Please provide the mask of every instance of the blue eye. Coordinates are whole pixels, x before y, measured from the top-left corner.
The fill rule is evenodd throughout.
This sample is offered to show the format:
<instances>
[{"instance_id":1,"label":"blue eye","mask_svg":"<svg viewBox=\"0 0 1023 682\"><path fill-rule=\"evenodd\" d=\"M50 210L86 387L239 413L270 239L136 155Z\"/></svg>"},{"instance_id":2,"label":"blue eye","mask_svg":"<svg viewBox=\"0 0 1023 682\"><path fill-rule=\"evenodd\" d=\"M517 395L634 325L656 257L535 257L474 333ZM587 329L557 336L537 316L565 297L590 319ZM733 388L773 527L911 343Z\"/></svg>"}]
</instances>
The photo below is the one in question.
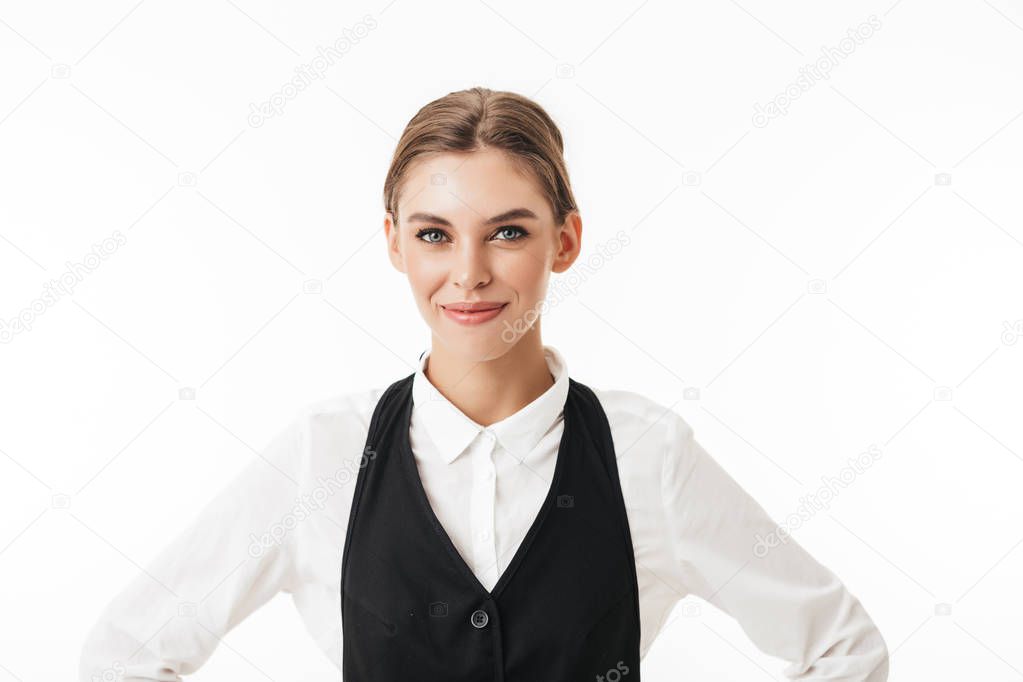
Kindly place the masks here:
<instances>
[{"instance_id":1,"label":"blue eye","mask_svg":"<svg viewBox=\"0 0 1023 682\"><path fill-rule=\"evenodd\" d=\"M514 236L507 239L500 239L503 241L516 241L523 238L529 234L524 228L517 226L507 226L500 229L497 234L511 232Z\"/></svg>"},{"instance_id":2,"label":"blue eye","mask_svg":"<svg viewBox=\"0 0 1023 682\"><path fill-rule=\"evenodd\" d=\"M495 234L496 241L518 241L526 237L529 233L523 227L512 225L500 228ZM442 230L438 228L424 228L415 233L416 238L428 244L441 244L447 237L446 233ZM432 239L434 235L438 239ZM503 238L498 235L505 235Z\"/></svg>"},{"instance_id":3,"label":"blue eye","mask_svg":"<svg viewBox=\"0 0 1023 682\"><path fill-rule=\"evenodd\" d=\"M426 228L417 232L415 237L429 244L435 244L440 243L440 240L433 240L428 238L424 238L424 235L437 235L443 237L443 233L439 230L435 228Z\"/></svg>"}]
</instances>

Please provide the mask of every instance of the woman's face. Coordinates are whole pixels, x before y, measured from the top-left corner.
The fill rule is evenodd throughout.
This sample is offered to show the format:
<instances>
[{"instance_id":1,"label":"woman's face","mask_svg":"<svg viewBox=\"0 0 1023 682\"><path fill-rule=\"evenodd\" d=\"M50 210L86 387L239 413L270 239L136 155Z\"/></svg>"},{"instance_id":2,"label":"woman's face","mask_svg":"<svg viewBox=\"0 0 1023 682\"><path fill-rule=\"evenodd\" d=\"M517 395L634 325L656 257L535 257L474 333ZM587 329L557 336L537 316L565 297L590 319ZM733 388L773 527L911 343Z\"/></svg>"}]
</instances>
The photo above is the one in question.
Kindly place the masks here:
<instances>
[{"instance_id":1,"label":"woman's face","mask_svg":"<svg viewBox=\"0 0 1023 682\"><path fill-rule=\"evenodd\" d=\"M390 257L395 268L407 274L417 306L436 338L451 352L474 362L499 358L526 334L539 334L538 320L551 272L561 272L569 268L579 252L581 221L575 211L561 224L556 224L549 204L532 179L520 173L501 150L487 149L469 153L438 154L418 160L410 167L400 189L397 227L390 212L384 217ZM490 309L484 312L457 312L468 303Z\"/></svg>"}]
</instances>

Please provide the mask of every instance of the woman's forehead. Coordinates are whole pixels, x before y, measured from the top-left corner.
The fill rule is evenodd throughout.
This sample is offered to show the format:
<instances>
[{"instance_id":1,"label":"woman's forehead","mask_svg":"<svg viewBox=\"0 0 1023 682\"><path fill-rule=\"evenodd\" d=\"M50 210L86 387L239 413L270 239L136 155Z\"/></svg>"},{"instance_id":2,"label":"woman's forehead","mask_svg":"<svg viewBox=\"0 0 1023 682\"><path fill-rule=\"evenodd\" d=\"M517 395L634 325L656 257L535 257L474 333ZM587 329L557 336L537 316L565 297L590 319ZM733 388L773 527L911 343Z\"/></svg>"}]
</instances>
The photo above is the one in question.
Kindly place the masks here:
<instances>
[{"instance_id":1,"label":"woman's forehead","mask_svg":"<svg viewBox=\"0 0 1023 682\"><path fill-rule=\"evenodd\" d=\"M418 162L410 168L401 192L399 212L403 215L422 213L471 222L484 221L504 211L520 208L528 209L541 219L550 217L545 199L533 180L501 154L485 151L466 154L438 154Z\"/></svg>"}]
</instances>

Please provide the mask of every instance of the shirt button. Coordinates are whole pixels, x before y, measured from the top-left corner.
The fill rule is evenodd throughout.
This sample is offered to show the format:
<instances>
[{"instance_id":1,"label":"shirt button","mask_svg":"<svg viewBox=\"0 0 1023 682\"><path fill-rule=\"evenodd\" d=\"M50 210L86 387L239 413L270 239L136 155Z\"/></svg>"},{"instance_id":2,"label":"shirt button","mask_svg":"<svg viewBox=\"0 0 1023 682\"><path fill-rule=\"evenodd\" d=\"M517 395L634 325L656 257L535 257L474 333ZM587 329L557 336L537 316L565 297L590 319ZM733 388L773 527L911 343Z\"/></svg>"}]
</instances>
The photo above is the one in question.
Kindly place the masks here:
<instances>
[{"instance_id":1,"label":"shirt button","mask_svg":"<svg viewBox=\"0 0 1023 682\"><path fill-rule=\"evenodd\" d=\"M477 610L472 613L471 620L472 625L478 629L485 627L487 625L489 618L488 614L482 610Z\"/></svg>"}]
</instances>

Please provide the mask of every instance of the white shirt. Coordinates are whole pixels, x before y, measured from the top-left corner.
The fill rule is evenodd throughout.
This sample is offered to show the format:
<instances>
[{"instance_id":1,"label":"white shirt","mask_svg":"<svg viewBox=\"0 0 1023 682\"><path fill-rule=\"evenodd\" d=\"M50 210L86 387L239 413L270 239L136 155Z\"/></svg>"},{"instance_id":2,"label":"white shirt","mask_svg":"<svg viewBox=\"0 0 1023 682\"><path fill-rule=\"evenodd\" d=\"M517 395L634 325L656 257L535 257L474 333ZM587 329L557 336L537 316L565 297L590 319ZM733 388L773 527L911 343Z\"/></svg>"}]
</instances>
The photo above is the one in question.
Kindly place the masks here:
<instances>
[{"instance_id":1,"label":"white shirt","mask_svg":"<svg viewBox=\"0 0 1023 682\"><path fill-rule=\"evenodd\" d=\"M354 485L372 413L386 386L312 403L226 488L105 609L83 646L79 680L86 682L119 661L125 678L178 681L204 664L224 634L280 591L290 593L305 625L327 656L341 669L340 568ZM692 428L676 413L636 393L592 387L609 419L633 544L640 597L641 633L640 655L644 657L678 600L694 594L735 618L759 650L790 662L782 672L789 679L882 682L888 678L887 648L879 631L859 602L832 572L813 559L792 537L764 552L755 550L758 539L778 535L778 525L695 440ZM486 588L493 588L537 514L549 488L562 431L569 376L564 357L551 345L543 348L555 385L518 412L485 428L469 419L434 388L424 374L430 351L422 354L414 379L410 439L417 466L430 503L456 548Z\"/></svg>"}]
</instances>

